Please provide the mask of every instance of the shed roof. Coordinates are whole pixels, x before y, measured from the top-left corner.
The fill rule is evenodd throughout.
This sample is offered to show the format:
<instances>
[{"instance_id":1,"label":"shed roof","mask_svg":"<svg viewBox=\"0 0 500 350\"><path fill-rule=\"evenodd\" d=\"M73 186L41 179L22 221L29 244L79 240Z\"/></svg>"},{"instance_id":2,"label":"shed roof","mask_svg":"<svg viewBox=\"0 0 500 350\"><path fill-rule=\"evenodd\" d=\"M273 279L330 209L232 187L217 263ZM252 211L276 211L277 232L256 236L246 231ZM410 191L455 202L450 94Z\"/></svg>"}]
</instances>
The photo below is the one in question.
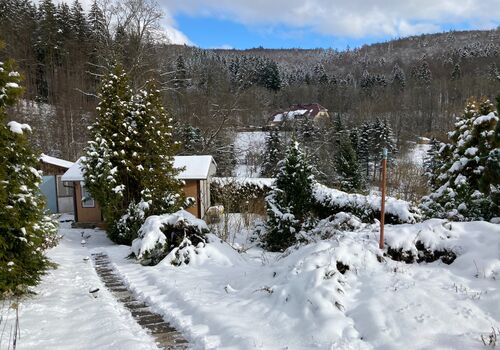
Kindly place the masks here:
<instances>
[{"instance_id":1,"label":"shed roof","mask_svg":"<svg viewBox=\"0 0 500 350\"><path fill-rule=\"evenodd\" d=\"M212 156L208 155L197 155L193 156L174 156L174 168L185 168L177 177L178 179L185 180L191 180L198 179L202 180L214 175L216 168L216 164ZM84 180L81 166L81 162L86 158L82 157L77 161L62 175L62 181L67 182L82 181Z\"/></svg>"},{"instance_id":2,"label":"shed roof","mask_svg":"<svg viewBox=\"0 0 500 350\"><path fill-rule=\"evenodd\" d=\"M39 159L41 162L63 168L69 169L74 163L66 160L61 159L46 155L42 153Z\"/></svg>"}]
</instances>

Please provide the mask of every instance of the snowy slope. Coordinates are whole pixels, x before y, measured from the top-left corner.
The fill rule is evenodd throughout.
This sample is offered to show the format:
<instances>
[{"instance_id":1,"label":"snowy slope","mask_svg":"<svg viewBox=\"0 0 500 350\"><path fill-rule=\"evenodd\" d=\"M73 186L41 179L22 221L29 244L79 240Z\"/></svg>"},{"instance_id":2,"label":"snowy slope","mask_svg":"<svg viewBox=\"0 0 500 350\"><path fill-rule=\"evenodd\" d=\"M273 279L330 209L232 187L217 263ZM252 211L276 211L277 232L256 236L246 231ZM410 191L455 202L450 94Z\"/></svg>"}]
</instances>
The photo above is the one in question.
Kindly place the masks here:
<instances>
[{"instance_id":1,"label":"snowy slope","mask_svg":"<svg viewBox=\"0 0 500 350\"><path fill-rule=\"evenodd\" d=\"M123 247L107 247L118 269L133 290L184 332L196 348L219 349L406 349L466 349L481 348L480 335L491 331L491 326L498 327L500 322L500 292L498 278L500 274L500 226L487 223L454 223L450 225L440 220L431 220L420 224L387 226L387 241L397 247L411 247L417 239L423 240L427 246L452 248L459 254L452 266L437 262L410 265L387 258L382 263L378 261L377 226L366 226L363 230L338 235L335 239L314 243L296 250L285 256L267 253L255 248L242 256L213 236L207 248L201 250L191 266L175 267L165 262L153 267L143 267L123 258L129 251ZM351 268L344 274L338 269L338 260Z\"/></svg>"}]
</instances>

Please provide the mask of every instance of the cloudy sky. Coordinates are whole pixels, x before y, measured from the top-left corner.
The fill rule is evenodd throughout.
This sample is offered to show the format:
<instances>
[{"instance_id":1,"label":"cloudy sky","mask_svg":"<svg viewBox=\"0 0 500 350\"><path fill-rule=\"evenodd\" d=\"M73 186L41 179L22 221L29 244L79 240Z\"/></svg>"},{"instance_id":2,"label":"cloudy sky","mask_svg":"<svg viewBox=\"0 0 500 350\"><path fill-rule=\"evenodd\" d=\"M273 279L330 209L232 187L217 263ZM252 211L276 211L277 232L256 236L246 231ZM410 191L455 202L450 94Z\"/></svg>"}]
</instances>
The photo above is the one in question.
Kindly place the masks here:
<instances>
[{"instance_id":1,"label":"cloudy sky","mask_svg":"<svg viewBox=\"0 0 500 350\"><path fill-rule=\"evenodd\" d=\"M318 47L331 47L341 49L408 35L455 30L495 28L500 25L500 8L498 0L320 0L157 0L164 10L166 15L163 24L172 41L192 44L206 48L224 47L245 48L261 46L274 48L289 47L313 48ZM91 0L82 0L85 4Z\"/></svg>"}]
</instances>

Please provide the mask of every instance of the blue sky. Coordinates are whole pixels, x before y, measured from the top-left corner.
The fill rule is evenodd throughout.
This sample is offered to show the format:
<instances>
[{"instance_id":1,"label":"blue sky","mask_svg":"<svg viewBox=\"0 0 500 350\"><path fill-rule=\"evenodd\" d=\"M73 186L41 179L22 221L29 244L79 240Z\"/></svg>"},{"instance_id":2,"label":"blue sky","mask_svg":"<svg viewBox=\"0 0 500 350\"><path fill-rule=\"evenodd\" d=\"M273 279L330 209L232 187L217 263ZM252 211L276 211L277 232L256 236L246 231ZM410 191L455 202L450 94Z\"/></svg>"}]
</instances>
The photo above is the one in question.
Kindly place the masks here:
<instances>
[{"instance_id":1,"label":"blue sky","mask_svg":"<svg viewBox=\"0 0 500 350\"><path fill-rule=\"evenodd\" d=\"M332 47L338 49L344 49L348 46L352 48L368 43L379 42L383 38L366 36L362 38L335 37L334 35L328 35L316 33L309 28L295 28L283 25L271 25L263 27L259 27L255 25L247 25L224 19L204 17L194 17L187 15L180 15L175 17L178 29L188 37L191 42L197 46L204 48L227 48L244 49L262 46L266 48L289 48L293 47L304 48ZM391 38L387 36L386 39Z\"/></svg>"},{"instance_id":2,"label":"blue sky","mask_svg":"<svg viewBox=\"0 0 500 350\"><path fill-rule=\"evenodd\" d=\"M499 0L143 0L158 3L165 15L161 24L171 43L195 45L204 48L231 48L242 49L262 46L266 48L333 48L343 50L348 46L352 48L400 37L453 30L490 29L500 27L500 11ZM88 9L93 0L79 0ZM119 4L125 0L108 0ZM55 0L69 3L73 0Z\"/></svg>"},{"instance_id":3,"label":"blue sky","mask_svg":"<svg viewBox=\"0 0 500 350\"><path fill-rule=\"evenodd\" d=\"M179 43L185 42L204 48L232 48L243 49L261 46L267 48L286 48L295 47L304 48L329 47L343 50L348 46L352 48L405 36L441 32L450 30L491 29L500 25L500 7L497 0L158 0L165 12L165 28L172 33Z\"/></svg>"}]
</instances>

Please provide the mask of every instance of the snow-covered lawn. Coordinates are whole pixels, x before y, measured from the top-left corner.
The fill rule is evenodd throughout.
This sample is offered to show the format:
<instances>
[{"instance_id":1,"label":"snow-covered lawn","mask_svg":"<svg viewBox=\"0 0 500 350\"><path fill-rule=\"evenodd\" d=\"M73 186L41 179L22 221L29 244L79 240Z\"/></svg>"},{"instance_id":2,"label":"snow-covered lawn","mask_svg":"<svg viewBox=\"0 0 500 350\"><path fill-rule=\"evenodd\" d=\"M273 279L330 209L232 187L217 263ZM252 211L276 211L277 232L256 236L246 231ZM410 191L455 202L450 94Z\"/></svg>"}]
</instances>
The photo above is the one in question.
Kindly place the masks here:
<instances>
[{"instance_id":1,"label":"snow-covered lawn","mask_svg":"<svg viewBox=\"0 0 500 350\"><path fill-rule=\"evenodd\" d=\"M500 328L500 226L484 222L462 223L446 223L441 220L430 220L419 224L386 226L387 242L410 251L418 239L430 247L452 249L459 255L450 266L438 260L432 263L408 264L381 257L377 245L378 232L376 226L367 226L355 232L338 233L333 239L309 244L285 256L253 248L242 255L212 235L207 246L200 249L190 264L176 267L165 261L154 267L142 266L127 258L131 248L111 244L101 231L84 230L91 235L85 248L80 245L80 230L62 229L65 238L49 255L61 266L46 277L38 290L40 294L21 307L21 348L120 348L154 348L152 340L113 299L108 292L102 291L96 300L88 296L88 288L94 286L103 287L89 264L82 259L92 251L108 253L115 267L132 290L174 326L178 328L196 349L483 349L481 335L491 334L491 327Z\"/></svg>"}]
</instances>

